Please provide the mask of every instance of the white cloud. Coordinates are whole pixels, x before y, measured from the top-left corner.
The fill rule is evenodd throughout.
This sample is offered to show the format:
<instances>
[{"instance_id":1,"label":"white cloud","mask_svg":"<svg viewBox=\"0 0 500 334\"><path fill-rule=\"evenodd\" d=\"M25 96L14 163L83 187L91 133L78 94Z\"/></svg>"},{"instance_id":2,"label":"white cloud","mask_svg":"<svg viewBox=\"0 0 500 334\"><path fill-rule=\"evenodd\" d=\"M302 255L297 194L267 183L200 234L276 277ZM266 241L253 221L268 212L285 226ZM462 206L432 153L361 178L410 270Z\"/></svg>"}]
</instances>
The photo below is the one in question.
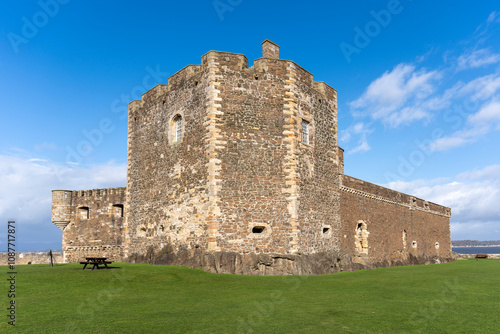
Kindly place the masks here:
<instances>
[{"instance_id":1,"label":"white cloud","mask_svg":"<svg viewBox=\"0 0 500 334\"><path fill-rule=\"evenodd\" d=\"M465 145L465 144L470 142L470 140L463 138L459 136L452 136L448 137L445 137L436 139L436 140L429 145L429 150L434 152L435 151L444 151L459 147Z\"/></svg>"},{"instance_id":2,"label":"white cloud","mask_svg":"<svg viewBox=\"0 0 500 334\"><path fill-rule=\"evenodd\" d=\"M493 64L500 62L500 54L494 53L487 49L480 49L465 53L460 56L457 61L457 69L459 70L472 69L481 67Z\"/></svg>"},{"instance_id":3,"label":"white cloud","mask_svg":"<svg viewBox=\"0 0 500 334\"><path fill-rule=\"evenodd\" d=\"M438 138L428 146L430 151L443 151L459 147L472 142L474 142L486 135L493 130L500 130L500 104L495 98L482 105L480 109L475 113L468 116L465 127L449 136Z\"/></svg>"},{"instance_id":4,"label":"white cloud","mask_svg":"<svg viewBox=\"0 0 500 334\"><path fill-rule=\"evenodd\" d=\"M420 107L407 106L409 107L402 108L398 113L393 113L387 117L387 121L393 126L397 126L404 123L409 123L430 117L430 115L427 110Z\"/></svg>"},{"instance_id":5,"label":"white cloud","mask_svg":"<svg viewBox=\"0 0 500 334\"><path fill-rule=\"evenodd\" d=\"M430 180L425 180L421 179L410 181L403 181L399 180L390 182L384 185L384 186L404 193L411 194L415 195L413 190L444 183L449 182L449 178L437 178Z\"/></svg>"},{"instance_id":6,"label":"white cloud","mask_svg":"<svg viewBox=\"0 0 500 334\"><path fill-rule=\"evenodd\" d=\"M340 131L339 135L339 139L340 145L342 145L350 141L352 137L352 132L350 128L343 130Z\"/></svg>"},{"instance_id":7,"label":"white cloud","mask_svg":"<svg viewBox=\"0 0 500 334\"><path fill-rule=\"evenodd\" d=\"M475 35L474 37L480 41L481 41L485 40L483 36L487 34L488 33L491 26L495 24L500 22L500 13L496 11L492 11L494 12L490 13L486 21L478 26L475 31Z\"/></svg>"},{"instance_id":8,"label":"white cloud","mask_svg":"<svg viewBox=\"0 0 500 334\"><path fill-rule=\"evenodd\" d=\"M31 158L25 158L9 155L1 155L0 160L0 207L0 217L7 219L14 218L26 224L47 224L47 228L50 228L51 205L51 190L56 189L63 189L72 190L126 186L126 165L112 162L101 165L96 165L88 169L80 168L72 168L65 166L61 166L43 159Z\"/></svg>"},{"instance_id":9,"label":"white cloud","mask_svg":"<svg viewBox=\"0 0 500 334\"><path fill-rule=\"evenodd\" d=\"M456 96L461 97L467 97L474 101L478 100L483 101L488 99L494 96L500 88L500 74L495 73L473 79L466 84L465 85L461 81L458 85L462 86L458 89L456 89Z\"/></svg>"},{"instance_id":10,"label":"white cloud","mask_svg":"<svg viewBox=\"0 0 500 334\"><path fill-rule=\"evenodd\" d=\"M457 177L458 180L491 180L489 179L496 180L500 180L500 165L496 164L498 165L491 165L479 170L468 171L460 174Z\"/></svg>"},{"instance_id":11,"label":"white cloud","mask_svg":"<svg viewBox=\"0 0 500 334\"><path fill-rule=\"evenodd\" d=\"M493 123L500 122L500 102L493 100L485 105L476 113L468 117L468 121L473 124L483 124L493 122Z\"/></svg>"},{"instance_id":12,"label":"white cloud","mask_svg":"<svg viewBox=\"0 0 500 334\"><path fill-rule=\"evenodd\" d=\"M500 96L500 67L493 73L479 77L470 77L474 72L460 72L456 70L475 69L500 62L500 53L493 52L493 48L483 45L488 39L494 24L500 23L500 12L491 12L486 21L475 30L474 37L469 41L475 45L465 51L458 58L454 57L452 68L443 68L444 64L431 70L419 66L427 57L421 57L413 64L401 63L372 81L358 98L348 103L353 117L368 117L391 127L397 127L423 120L430 122L439 119L433 116L441 112L446 122L454 121L455 132L437 139L427 147L431 151L445 151L475 142L495 129L500 131ZM360 138L357 146L347 153L363 152L370 149L365 135ZM341 138L347 141L354 134L346 131ZM435 129L450 128L450 124L440 124ZM462 81L466 74L468 80ZM443 85L450 83L448 87Z\"/></svg>"},{"instance_id":13,"label":"white cloud","mask_svg":"<svg viewBox=\"0 0 500 334\"><path fill-rule=\"evenodd\" d=\"M447 179L423 180L417 180L410 182L398 181L387 184L389 188L416 196L452 208L452 239L467 239L466 235L481 235L480 239L486 239L495 240L500 239L500 196L500 165L491 165L479 170L468 171L458 175L451 182ZM497 234L491 234L492 228L497 230Z\"/></svg>"},{"instance_id":14,"label":"white cloud","mask_svg":"<svg viewBox=\"0 0 500 334\"><path fill-rule=\"evenodd\" d=\"M500 22L500 13L494 11L488 16L487 23L497 22Z\"/></svg>"},{"instance_id":15,"label":"white cloud","mask_svg":"<svg viewBox=\"0 0 500 334\"><path fill-rule=\"evenodd\" d=\"M466 129L460 130L451 135L446 137L442 137L437 139L429 145L428 149L431 151L444 151L462 146L466 144L471 143L476 141L483 136L487 135L491 129L489 124L476 124Z\"/></svg>"},{"instance_id":16,"label":"white cloud","mask_svg":"<svg viewBox=\"0 0 500 334\"><path fill-rule=\"evenodd\" d=\"M361 153L369 151L371 147L368 143L367 136L373 132L373 129L370 128L369 125L362 122L359 122L341 132L340 137L340 141L344 144L348 142L354 136L352 135L359 137L356 147L347 151L348 154Z\"/></svg>"},{"instance_id":17,"label":"white cloud","mask_svg":"<svg viewBox=\"0 0 500 334\"><path fill-rule=\"evenodd\" d=\"M368 115L376 120L380 120L384 123L392 127L410 123L414 121L430 117L429 113L420 101L435 93L435 82L440 79L441 75L439 71L427 71L423 69L417 70L413 64L398 64L391 72L387 71L381 76L373 81L359 98L349 103L352 112L356 115Z\"/></svg>"},{"instance_id":18,"label":"white cloud","mask_svg":"<svg viewBox=\"0 0 500 334\"><path fill-rule=\"evenodd\" d=\"M369 151L371 148L369 144L368 143L366 138L362 138L359 143L359 145L354 148L353 149L348 151L348 154L360 153Z\"/></svg>"},{"instance_id":19,"label":"white cloud","mask_svg":"<svg viewBox=\"0 0 500 334\"><path fill-rule=\"evenodd\" d=\"M460 99L459 104L468 104L464 108L470 109L472 105L485 101L494 97L500 90L500 73L496 72L491 74L475 78L467 82L459 81L455 83L452 87L445 89L441 95L436 94L424 100L420 101L420 106L424 111L431 110L444 110L452 105L455 100Z\"/></svg>"}]
</instances>

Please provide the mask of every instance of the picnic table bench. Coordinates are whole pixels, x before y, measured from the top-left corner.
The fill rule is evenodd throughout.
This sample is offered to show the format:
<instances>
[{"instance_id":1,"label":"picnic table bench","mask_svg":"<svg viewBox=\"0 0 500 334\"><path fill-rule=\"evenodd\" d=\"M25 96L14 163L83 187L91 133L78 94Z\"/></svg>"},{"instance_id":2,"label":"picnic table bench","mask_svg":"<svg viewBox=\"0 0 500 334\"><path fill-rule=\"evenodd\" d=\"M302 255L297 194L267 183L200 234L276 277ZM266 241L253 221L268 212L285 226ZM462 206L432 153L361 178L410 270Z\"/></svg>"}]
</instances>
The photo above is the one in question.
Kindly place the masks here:
<instances>
[{"instance_id":1,"label":"picnic table bench","mask_svg":"<svg viewBox=\"0 0 500 334\"><path fill-rule=\"evenodd\" d=\"M104 265L105 268L108 269L108 267L107 265L113 263L110 261L106 261L107 258L103 257L86 257L86 261L79 262L81 263L79 264L84 264L83 270L86 269L87 265L93 265L92 269L90 270L94 270L95 268L100 269L99 265Z\"/></svg>"},{"instance_id":2,"label":"picnic table bench","mask_svg":"<svg viewBox=\"0 0 500 334\"><path fill-rule=\"evenodd\" d=\"M474 258L488 258L488 255L486 254L476 254L476 257Z\"/></svg>"}]
</instances>

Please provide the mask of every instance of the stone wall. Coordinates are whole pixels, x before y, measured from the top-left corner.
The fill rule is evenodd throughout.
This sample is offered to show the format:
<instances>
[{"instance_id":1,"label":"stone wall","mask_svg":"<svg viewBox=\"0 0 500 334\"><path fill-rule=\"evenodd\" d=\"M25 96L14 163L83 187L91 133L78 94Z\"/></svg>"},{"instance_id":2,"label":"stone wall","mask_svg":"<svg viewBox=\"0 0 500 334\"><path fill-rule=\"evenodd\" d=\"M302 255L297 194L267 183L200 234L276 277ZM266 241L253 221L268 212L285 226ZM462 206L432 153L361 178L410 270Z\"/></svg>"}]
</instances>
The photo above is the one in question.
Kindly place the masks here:
<instances>
[{"instance_id":1,"label":"stone wall","mask_svg":"<svg viewBox=\"0 0 500 334\"><path fill-rule=\"evenodd\" d=\"M435 260L444 261L451 261L450 222L450 209L433 203L429 203L417 198L385 188L345 175L342 179L341 195L342 243L341 251L351 255L353 262L369 266L383 266L413 263L423 263Z\"/></svg>"},{"instance_id":2,"label":"stone wall","mask_svg":"<svg viewBox=\"0 0 500 334\"><path fill-rule=\"evenodd\" d=\"M144 94L141 101L134 101L129 104L128 133L127 202L127 255L132 259L147 252L148 246L158 250L167 244L176 247L200 247L207 249L207 231L211 204L209 200L208 167L211 155L208 151L210 126L206 112L208 99L205 93L210 88L208 68L202 69L200 65L191 65L170 76L168 85L159 85ZM177 138L177 119L181 117L181 138Z\"/></svg>"},{"instance_id":3,"label":"stone wall","mask_svg":"<svg viewBox=\"0 0 500 334\"><path fill-rule=\"evenodd\" d=\"M26 252L24 253L16 253L15 265L24 265L29 263L34 264L50 264L50 258L48 252ZM53 252L53 261L59 264L64 262L63 252ZM8 253L0 253L0 265L8 265Z\"/></svg>"},{"instance_id":4,"label":"stone wall","mask_svg":"<svg viewBox=\"0 0 500 334\"><path fill-rule=\"evenodd\" d=\"M89 256L99 256L106 257L113 261L122 261L124 256L124 246L125 194L125 188L109 188L105 189L80 190L76 191L55 190L53 193L52 220L63 232L62 248L63 248L65 262L78 262Z\"/></svg>"},{"instance_id":5,"label":"stone wall","mask_svg":"<svg viewBox=\"0 0 500 334\"><path fill-rule=\"evenodd\" d=\"M304 254L313 254L319 252L335 252L339 250L338 240L341 221L340 216L340 209L339 180L336 176L339 164L337 152L338 143L337 106L337 92L329 86L321 82L312 82L312 75L300 69L297 76L297 107L299 131L297 135L298 155L298 197L299 205L298 216L300 235L300 242L299 253ZM309 144L303 143L301 139L302 135L301 123L303 119L309 123Z\"/></svg>"},{"instance_id":6,"label":"stone wall","mask_svg":"<svg viewBox=\"0 0 500 334\"><path fill-rule=\"evenodd\" d=\"M287 209L288 202L282 190L285 186L284 160L287 153L283 136L283 99L285 94L284 81L285 65L274 61L266 71L257 69L257 64L252 68L231 66L231 62L236 64L241 56L217 52L212 55L217 61L219 72L219 85L220 113L217 124L221 144L216 149L217 157L220 161L220 169L217 176L218 182L218 209L220 213L216 218L217 233L216 238L217 250L242 253L257 252L267 253L273 251L287 253L291 245L287 242L291 232L290 215Z\"/></svg>"}]
</instances>

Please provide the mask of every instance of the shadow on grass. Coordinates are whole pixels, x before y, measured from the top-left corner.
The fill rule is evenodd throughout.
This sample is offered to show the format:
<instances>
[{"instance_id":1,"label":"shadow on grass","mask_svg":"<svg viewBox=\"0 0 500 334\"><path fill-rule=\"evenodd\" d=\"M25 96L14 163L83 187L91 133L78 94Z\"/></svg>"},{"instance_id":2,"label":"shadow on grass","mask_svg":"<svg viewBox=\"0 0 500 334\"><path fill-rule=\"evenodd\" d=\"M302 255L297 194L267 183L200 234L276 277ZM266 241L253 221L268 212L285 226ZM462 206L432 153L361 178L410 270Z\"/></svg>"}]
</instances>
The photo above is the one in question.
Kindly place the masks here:
<instances>
[{"instance_id":1,"label":"shadow on grass","mask_svg":"<svg viewBox=\"0 0 500 334\"><path fill-rule=\"evenodd\" d=\"M84 268L86 269L80 268L75 268L75 270L94 271L100 271L110 269L122 269L122 267L118 267L112 266L114 267L109 266L106 268L107 267L93 268Z\"/></svg>"}]
</instances>

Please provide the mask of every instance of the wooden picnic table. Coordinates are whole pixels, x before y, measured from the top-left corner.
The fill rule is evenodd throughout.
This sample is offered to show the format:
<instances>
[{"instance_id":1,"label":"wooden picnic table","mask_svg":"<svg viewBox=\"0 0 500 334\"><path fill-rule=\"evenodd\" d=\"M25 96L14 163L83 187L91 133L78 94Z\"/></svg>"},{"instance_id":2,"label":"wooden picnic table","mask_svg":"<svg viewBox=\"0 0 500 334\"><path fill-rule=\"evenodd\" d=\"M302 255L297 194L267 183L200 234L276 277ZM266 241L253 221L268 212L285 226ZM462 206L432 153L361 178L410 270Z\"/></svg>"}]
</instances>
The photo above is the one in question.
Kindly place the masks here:
<instances>
[{"instance_id":1,"label":"wooden picnic table","mask_svg":"<svg viewBox=\"0 0 500 334\"><path fill-rule=\"evenodd\" d=\"M94 268L101 269L99 266L100 265L104 265L105 268L108 269L108 267L107 265L113 263L110 261L106 261L107 258L105 257L86 257L86 261L79 262L81 263L79 264L84 264L83 270L86 269L87 265L91 264L92 266L93 264L92 270L96 269Z\"/></svg>"}]
</instances>

